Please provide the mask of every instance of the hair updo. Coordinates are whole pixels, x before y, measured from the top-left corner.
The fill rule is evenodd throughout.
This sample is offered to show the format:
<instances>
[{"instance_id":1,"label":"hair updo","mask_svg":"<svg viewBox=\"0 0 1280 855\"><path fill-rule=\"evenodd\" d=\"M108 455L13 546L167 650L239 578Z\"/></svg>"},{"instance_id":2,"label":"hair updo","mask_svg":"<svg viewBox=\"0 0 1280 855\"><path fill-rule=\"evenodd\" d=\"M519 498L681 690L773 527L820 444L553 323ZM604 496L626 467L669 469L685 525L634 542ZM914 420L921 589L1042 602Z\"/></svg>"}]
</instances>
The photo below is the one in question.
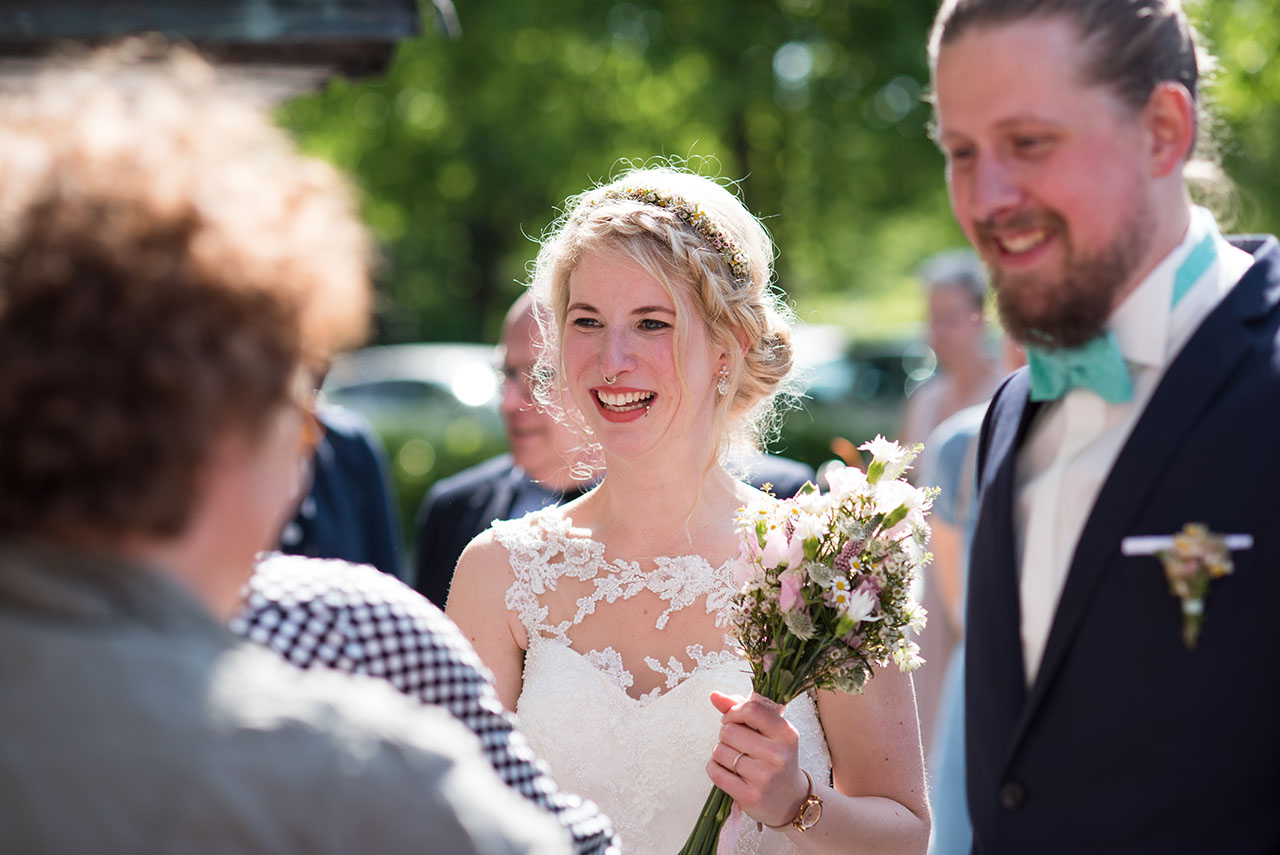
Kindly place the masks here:
<instances>
[{"instance_id":1,"label":"hair updo","mask_svg":"<svg viewBox=\"0 0 1280 855\"><path fill-rule=\"evenodd\" d=\"M685 392L683 369L691 322L678 308L687 303L695 307L713 346L728 354L729 392L718 397L713 426L721 460L739 459L740 452L757 450L777 430L779 392L789 392L793 361L789 311L773 286L773 244L766 230L733 192L715 181L680 168L665 166L630 169L614 180L569 199L561 216L548 230L534 264L529 287L537 301L552 310L540 316L544 344L538 360L536 397L544 407L584 429L580 415L564 410L554 380L563 373L559 344L566 324L570 276L583 257L593 254L616 254L637 263L666 289L677 308L674 360Z\"/></svg>"}]
</instances>

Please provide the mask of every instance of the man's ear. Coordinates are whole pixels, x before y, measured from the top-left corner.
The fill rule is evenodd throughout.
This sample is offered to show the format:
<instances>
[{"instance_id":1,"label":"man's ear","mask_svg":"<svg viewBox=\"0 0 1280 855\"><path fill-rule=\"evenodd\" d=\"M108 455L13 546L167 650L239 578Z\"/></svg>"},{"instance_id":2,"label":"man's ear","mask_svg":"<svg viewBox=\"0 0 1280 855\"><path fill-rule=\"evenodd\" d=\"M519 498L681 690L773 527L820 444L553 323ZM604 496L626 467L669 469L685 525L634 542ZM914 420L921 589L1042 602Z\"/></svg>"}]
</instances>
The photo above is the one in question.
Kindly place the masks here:
<instances>
[{"instance_id":1,"label":"man's ear","mask_svg":"<svg viewBox=\"0 0 1280 855\"><path fill-rule=\"evenodd\" d=\"M1181 168L1189 157L1194 146L1196 134L1196 107L1191 95L1185 86L1178 82L1164 81L1155 86L1143 111L1143 119L1149 134L1152 177L1162 178Z\"/></svg>"}]
</instances>

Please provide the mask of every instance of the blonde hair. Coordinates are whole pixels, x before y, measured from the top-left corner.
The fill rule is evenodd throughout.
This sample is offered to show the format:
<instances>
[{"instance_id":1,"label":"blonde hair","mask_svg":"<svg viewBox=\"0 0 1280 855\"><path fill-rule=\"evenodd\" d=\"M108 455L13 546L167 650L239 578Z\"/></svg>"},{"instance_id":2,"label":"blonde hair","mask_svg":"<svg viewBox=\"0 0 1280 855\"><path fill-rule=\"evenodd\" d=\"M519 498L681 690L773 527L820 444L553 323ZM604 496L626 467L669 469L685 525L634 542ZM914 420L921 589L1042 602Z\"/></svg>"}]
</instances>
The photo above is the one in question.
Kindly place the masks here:
<instances>
[{"instance_id":1,"label":"blonde hair","mask_svg":"<svg viewBox=\"0 0 1280 855\"><path fill-rule=\"evenodd\" d=\"M726 461L740 449L757 450L777 429L780 393L791 393L793 358L789 311L773 286L773 243L764 227L726 186L672 164L630 169L613 180L569 199L560 218L549 228L535 262L529 286L535 300L552 311L540 314L544 344L538 362L536 395L543 406L589 435L579 413L567 412L559 399L555 378L563 374L559 345L566 321L570 275L585 255L617 254L638 264L665 288L677 307L675 361L684 393L689 393L682 374L691 321L678 307L691 304L707 327L711 344L728 355L728 392L718 398L713 425L719 460ZM667 204L658 204L635 197L638 188L661 196ZM715 246L707 234L726 235L733 247ZM697 210L709 225L694 226L685 215Z\"/></svg>"}]
</instances>

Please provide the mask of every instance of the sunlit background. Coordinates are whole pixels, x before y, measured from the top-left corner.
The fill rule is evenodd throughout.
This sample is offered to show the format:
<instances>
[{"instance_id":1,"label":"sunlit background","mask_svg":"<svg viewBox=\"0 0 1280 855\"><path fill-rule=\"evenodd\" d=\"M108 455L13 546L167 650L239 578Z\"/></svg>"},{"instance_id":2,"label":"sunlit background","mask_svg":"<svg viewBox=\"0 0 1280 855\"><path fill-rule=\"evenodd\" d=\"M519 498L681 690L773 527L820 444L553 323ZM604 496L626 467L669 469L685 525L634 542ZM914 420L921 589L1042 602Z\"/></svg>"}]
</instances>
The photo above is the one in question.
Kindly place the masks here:
<instances>
[{"instance_id":1,"label":"sunlit background","mask_svg":"<svg viewBox=\"0 0 1280 855\"><path fill-rule=\"evenodd\" d=\"M876 431L893 432L903 398L933 367L920 343L923 300L913 272L928 254L963 242L947 208L941 158L927 136L925 38L936 3L929 0L714 0L655 2L456 0L462 36L447 39L432 18L420 38L401 44L387 75L354 83L338 79L323 92L287 103L280 117L307 148L355 174L366 194L365 213L386 249L377 319L377 345L423 342L493 343L503 313L524 280L538 240L564 198L632 163L660 156L682 158L698 170L736 181L749 207L763 217L778 245L778 281L802 321L820 327L807 359L815 368L810 403L790 417L776 449L815 464L832 456L832 436L860 442ZM1280 231L1280 66L1273 59L1280 36L1280 0L1216 0L1189 7L1224 67L1214 88L1223 158L1238 191L1225 204L1237 231ZM378 380L382 393L331 387L333 398L368 411L388 442L407 515L433 480L502 449L481 350L469 353L449 376L427 376L406 360L400 380L438 389L440 395Z\"/></svg>"}]
</instances>

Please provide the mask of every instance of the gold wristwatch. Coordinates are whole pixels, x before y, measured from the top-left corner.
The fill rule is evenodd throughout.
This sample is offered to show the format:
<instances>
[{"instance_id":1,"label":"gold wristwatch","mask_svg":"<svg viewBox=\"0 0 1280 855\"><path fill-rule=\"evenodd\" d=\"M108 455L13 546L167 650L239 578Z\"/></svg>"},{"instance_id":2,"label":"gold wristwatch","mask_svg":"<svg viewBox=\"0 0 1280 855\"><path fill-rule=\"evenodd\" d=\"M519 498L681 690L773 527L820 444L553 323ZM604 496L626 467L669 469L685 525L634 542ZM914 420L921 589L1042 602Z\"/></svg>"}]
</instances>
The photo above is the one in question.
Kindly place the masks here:
<instances>
[{"instance_id":1,"label":"gold wristwatch","mask_svg":"<svg viewBox=\"0 0 1280 855\"><path fill-rule=\"evenodd\" d=\"M800 769L808 781L808 792L798 809L796 816L789 824L801 833L813 828L821 819L823 804L822 799L815 795L812 777L806 770ZM785 828L787 824L776 826L767 826L776 829Z\"/></svg>"}]
</instances>

